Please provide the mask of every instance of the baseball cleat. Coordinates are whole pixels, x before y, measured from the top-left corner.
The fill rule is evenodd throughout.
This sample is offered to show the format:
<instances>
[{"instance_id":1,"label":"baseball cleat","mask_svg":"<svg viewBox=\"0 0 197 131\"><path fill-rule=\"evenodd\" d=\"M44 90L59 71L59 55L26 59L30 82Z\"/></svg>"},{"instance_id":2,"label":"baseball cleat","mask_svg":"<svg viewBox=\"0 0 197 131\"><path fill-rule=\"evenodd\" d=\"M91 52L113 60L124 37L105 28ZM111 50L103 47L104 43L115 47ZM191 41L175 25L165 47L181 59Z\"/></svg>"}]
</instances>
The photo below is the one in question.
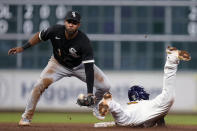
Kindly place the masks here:
<instances>
[{"instance_id":1,"label":"baseball cleat","mask_svg":"<svg viewBox=\"0 0 197 131\"><path fill-rule=\"evenodd\" d=\"M32 121L26 118L21 118L21 119L18 124L20 126L30 126L31 122Z\"/></svg>"},{"instance_id":2,"label":"baseball cleat","mask_svg":"<svg viewBox=\"0 0 197 131\"><path fill-rule=\"evenodd\" d=\"M103 98L99 104L99 114L102 116L106 116L109 111L109 107L107 102L111 100L112 100L112 96L110 92L108 92L104 94Z\"/></svg>"},{"instance_id":3,"label":"baseball cleat","mask_svg":"<svg viewBox=\"0 0 197 131\"><path fill-rule=\"evenodd\" d=\"M168 49L167 47L166 52L169 54L173 54L175 55L180 59L178 60L189 61L191 60L191 58L190 54L186 51L182 50L178 50L176 47L172 47L168 46Z\"/></svg>"}]
</instances>

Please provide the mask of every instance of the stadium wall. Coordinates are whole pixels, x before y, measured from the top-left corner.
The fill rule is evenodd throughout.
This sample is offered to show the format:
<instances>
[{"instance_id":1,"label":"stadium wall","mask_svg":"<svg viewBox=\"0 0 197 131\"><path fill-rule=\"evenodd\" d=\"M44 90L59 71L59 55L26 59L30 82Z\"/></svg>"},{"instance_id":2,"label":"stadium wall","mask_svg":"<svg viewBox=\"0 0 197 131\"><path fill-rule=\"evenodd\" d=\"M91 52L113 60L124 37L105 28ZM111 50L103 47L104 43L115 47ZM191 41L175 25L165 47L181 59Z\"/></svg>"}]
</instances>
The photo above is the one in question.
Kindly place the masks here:
<instances>
[{"instance_id":1,"label":"stadium wall","mask_svg":"<svg viewBox=\"0 0 197 131\"><path fill-rule=\"evenodd\" d=\"M39 77L41 70L0 70L0 110L24 110L26 102L35 82ZM76 103L77 96L81 93L86 93L86 84L77 79L73 77L68 78L64 78L53 84L44 92L41 98L37 107L37 110L62 111L88 111L89 109L85 107L79 107ZM105 71L111 82L112 86L111 90L114 99L121 103L126 105L126 102L128 102L127 93L128 88L133 85L143 85L150 94L151 99L157 96L161 92L163 76L163 71L145 72L132 72L130 71L114 72ZM175 91L176 89L176 99L171 111L176 112L184 112L197 113L197 72L178 72L177 77Z\"/></svg>"}]
</instances>

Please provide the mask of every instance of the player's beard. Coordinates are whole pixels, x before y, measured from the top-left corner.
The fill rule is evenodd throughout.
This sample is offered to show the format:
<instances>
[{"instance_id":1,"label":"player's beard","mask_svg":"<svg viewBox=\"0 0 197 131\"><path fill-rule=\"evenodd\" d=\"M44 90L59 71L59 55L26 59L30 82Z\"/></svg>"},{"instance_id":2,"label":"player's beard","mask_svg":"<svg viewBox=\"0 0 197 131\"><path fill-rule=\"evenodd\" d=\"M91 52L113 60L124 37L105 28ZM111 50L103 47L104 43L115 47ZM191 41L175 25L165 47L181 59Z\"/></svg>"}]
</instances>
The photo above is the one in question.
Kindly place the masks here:
<instances>
[{"instance_id":1,"label":"player's beard","mask_svg":"<svg viewBox=\"0 0 197 131\"><path fill-rule=\"evenodd\" d=\"M77 28L76 30L71 29L67 29L66 27L66 31L69 37L71 37L77 32Z\"/></svg>"}]
</instances>

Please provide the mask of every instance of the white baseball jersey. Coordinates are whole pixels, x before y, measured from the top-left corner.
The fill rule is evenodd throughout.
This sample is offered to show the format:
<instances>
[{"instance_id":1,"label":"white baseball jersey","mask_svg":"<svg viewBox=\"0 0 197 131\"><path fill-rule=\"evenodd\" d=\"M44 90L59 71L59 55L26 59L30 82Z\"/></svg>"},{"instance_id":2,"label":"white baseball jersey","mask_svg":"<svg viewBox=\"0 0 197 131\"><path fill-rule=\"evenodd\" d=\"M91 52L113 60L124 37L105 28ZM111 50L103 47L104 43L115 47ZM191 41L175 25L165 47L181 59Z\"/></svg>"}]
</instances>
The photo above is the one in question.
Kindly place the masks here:
<instances>
[{"instance_id":1,"label":"white baseball jersey","mask_svg":"<svg viewBox=\"0 0 197 131\"><path fill-rule=\"evenodd\" d=\"M152 100L145 100L139 101L136 103L127 105L125 109L119 104L116 101L112 100L108 102L109 108L110 111L115 120L115 124L122 126L129 126L133 127L138 126L144 124L144 126L148 125L159 118L165 116L174 102L174 94L175 80L177 68L179 61L177 57L170 54L168 54L166 63L164 69L163 86L162 93Z\"/></svg>"}]
</instances>

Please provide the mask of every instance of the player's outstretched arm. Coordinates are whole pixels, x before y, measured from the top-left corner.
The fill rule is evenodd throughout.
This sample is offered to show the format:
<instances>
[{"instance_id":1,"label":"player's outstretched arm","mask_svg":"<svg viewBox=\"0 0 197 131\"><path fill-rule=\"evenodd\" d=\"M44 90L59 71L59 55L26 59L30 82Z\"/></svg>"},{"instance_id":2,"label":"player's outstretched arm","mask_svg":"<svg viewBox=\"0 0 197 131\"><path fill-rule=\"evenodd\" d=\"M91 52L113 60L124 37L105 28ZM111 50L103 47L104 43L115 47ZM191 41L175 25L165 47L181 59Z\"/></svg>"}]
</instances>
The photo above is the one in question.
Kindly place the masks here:
<instances>
[{"instance_id":1,"label":"player's outstretched arm","mask_svg":"<svg viewBox=\"0 0 197 131\"><path fill-rule=\"evenodd\" d=\"M8 51L8 55L15 55L15 54L23 52L24 50L39 43L41 41L39 37L39 32L37 32L28 42L21 47L18 47L12 48Z\"/></svg>"},{"instance_id":2,"label":"player's outstretched arm","mask_svg":"<svg viewBox=\"0 0 197 131\"><path fill-rule=\"evenodd\" d=\"M25 50L21 47L14 47L16 48L12 48L8 51L8 55L15 55L17 53L23 52Z\"/></svg>"}]
</instances>

